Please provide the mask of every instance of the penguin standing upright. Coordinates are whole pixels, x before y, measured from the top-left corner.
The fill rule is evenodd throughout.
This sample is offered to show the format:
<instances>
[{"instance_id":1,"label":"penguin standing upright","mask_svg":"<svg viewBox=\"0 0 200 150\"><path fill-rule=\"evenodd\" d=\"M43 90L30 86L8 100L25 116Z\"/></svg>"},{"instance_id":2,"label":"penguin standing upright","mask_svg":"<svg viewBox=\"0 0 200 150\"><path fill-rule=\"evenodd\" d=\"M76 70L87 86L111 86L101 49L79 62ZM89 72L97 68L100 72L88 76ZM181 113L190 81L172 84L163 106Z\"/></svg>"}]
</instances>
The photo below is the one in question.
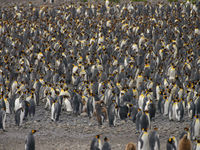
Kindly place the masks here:
<instances>
[{"instance_id":1,"label":"penguin standing upright","mask_svg":"<svg viewBox=\"0 0 200 150\"><path fill-rule=\"evenodd\" d=\"M130 142L126 145L126 146L125 150L136 150L136 147L134 143Z\"/></svg>"},{"instance_id":2,"label":"penguin standing upright","mask_svg":"<svg viewBox=\"0 0 200 150\"><path fill-rule=\"evenodd\" d=\"M5 125L6 119L6 110L5 112L6 108L5 107L3 108L2 109L0 105L0 130L1 128L4 132L5 131L6 123Z\"/></svg>"},{"instance_id":3,"label":"penguin standing upright","mask_svg":"<svg viewBox=\"0 0 200 150\"><path fill-rule=\"evenodd\" d=\"M188 113L189 118L193 119L192 118L194 117L195 113L195 105L192 99L187 103Z\"/></svg>"},{"instance_id":4,"label":"penguin standing upright","mask_svg":"<svg viewBox=\"0 0 200 150\"><path fill-rule=\"evenodd\" d=\"M29 111L28 109L29 115L30 117L34 117L35 115L35 103L32 97L29 102Z\"/></svg>"},{"instance_id":5,"label":"penguin standing upright","mask_svg":"<svg viewBox=\"0 0 200 150\"><path fill-rule=\"evenodd\" d=\"M116 101L113 101L108 108L108 114L109 126L115 126L117 111L116 105L117 106L115 102Z\"/></svg>"},{"instance_id":6,"label":"penguin standing upright","mask_svg":"<svg viewBox=\"0 0 200 150\"><path fill-rule=\"evenodd\" d=\"M141 129L141 125L140 122L142 114L141 108L140 110L139 108L136 116L136 128L140 133Z\"/></svg>"},{"instance_id":7,"label":"penguin standing upright","mask_svg":"<svg viewBox=\"0 0 200 150\"><path fill-rule=\"evenodd\" d=\"M109 143L108 142L108 138L106 136L104 139L104 143L102 147L102 150L111 150L111 147Z\"/></svg>"},{"instance_id":8,"label":"penguin standing upright","mask_svg":"<svg viewBox=\"0 0 200 150\"><path fill-rule=\"evenodd\" d=\"M17 126L21 126L22 125L25 114L25 112L24 107L23 109L22 107L18 109L15 114L15 122Z\"/></svg>"},{"instance_id":9,"label":"penguin standing upright","mask_svg":"<svg viewBox=\"0 0 200 150\"><path fill-rule=\"evenodd\" d=\"M25 150L35 150L35 141L34 134L36 131L37 130L32 130L27 136L25 142Z\"/></svg>"},{"instance_id":10,"label":"penguin standing upright","mask_svg":"<svg viewBox=\"0 0 200 150\"><path fill-rule=\"evenodd\" d=\"M175 137L174 136L170 136L167 142L167 146L166 144L167 148L167 150L177 150L178 146L177 145L177 141Z\"/></svg>"},{"instance_id":11,"label":"penguin standing upright","mask_svg":"<svg viewBox=\"0 0 200 150\"><path fill-rule=\"evenodd\" d=\"M182 136L184 137L179 141L179 144L178 149L181 150L192 150L192 145L190 140L189 140L187 135Z\"/></svg>"},{"instance_id":12,"label":"penguin standing upright","mask_svg":"<svg viewBox=\"0 0 200 150\"><path fill-rule=\"evenodd\" d=\"M147 131L148 130L143 128L141 133L140 134L138 141L138 150L149 150L150 149L149 140L149 135Z\"/></svg>"},{"instance_id":13,"label":"penguin standing upright","mask_svg":"<svg viewBox=\"0 0 200 150\"><path fill-rule=\"evenodd\" d=\"M101 142L100 135L96 135L95 139L94 137L93 139L90 146L90 150L101 150L102 144L101 146Z\"/></svg>"},{"instance_id":14,"label":"penguin standing upright","mask_svg":"<svg viewBox=\"0 0 200 150\"><path fill-rule=\"evenodd\" d=\"M59 119L60 114L61 110L61 105L57 100L52 104L51 111L51 120L54 121L58 121Z\"/></svg>"},{"instance_id":15,"label":"penguin standing upright","mask_svg":"<svg viewBox=\"0 0 200 150\"><path fill-rule=\"evenodd\" d=\"M197 136L199 136L200 130L200 123L198 115L195 115L191 124L191 136L193 141Z\"/></svg>"},{"instance_id":16,"label":"penguin standing upright","mask_svg":"<svg viewBox=\"0 0 200 150\"><path fill-rule=\"evenodd\" d=\"M119 116L121 120L126 120L128 115L128 109L129 111L128 106L124 105L123 106L119 106Z\"/></svg>"},{"instance_id":17,"label":"penguin standing upright","mask_svg":"<svg viewBox=\"0 0 200 150\"><path fill-rule=\"evenodd\" d=\"M89 97L87 103L87 110L88 116L90 119L93 115L94 111L95 108L94 107L95 104L93 103L95 103L93 97Z\"/></svg>"},{"instance_id":18,"label":"penguin standing upright","mask_svg":"<svg viewBox=\"0 0 200 150\"><path fill-rule=\"evenodd\" d=\"M159 136L157 132L157 128L154 128L154 131L150 132L149 137L150 150L160 150L160 143Z\"/></svg>"},{"instance_id":19,"label":"penguin standing upright","mask_svg":"<svg viewBox=\"0 0 200 150\"><path fill-rule=\"evenodd\" d=\"M200 139L196 140L196 142L194 146L193 145L193 150L200 150L200 140L198 140Z\"/></svg>"},{"instance_id":20,"label":"penguin standing upright","mask_svg":"<svg viewBox=\"0 0 200 150\"><path fill-rule=\"evenodd\" d=\"M191 137L190 133L189 128L185 127L183 132L181 134L179 139L182 139L184 135L187 135L188 139L192 138Z\"/></svg>"},{"instance_id":21,"label":"penguin standing upright","mask_svg":"<svg viewBox=\"0 0 200 150\"><path fill-rule=\"evenodd\" d=\"M141 117L140 122L140 129L144 129L142 128L146 129L150 129L151 124L150 123L150 117L148 111L144 111Z\"/></svg>"}]
</instances>

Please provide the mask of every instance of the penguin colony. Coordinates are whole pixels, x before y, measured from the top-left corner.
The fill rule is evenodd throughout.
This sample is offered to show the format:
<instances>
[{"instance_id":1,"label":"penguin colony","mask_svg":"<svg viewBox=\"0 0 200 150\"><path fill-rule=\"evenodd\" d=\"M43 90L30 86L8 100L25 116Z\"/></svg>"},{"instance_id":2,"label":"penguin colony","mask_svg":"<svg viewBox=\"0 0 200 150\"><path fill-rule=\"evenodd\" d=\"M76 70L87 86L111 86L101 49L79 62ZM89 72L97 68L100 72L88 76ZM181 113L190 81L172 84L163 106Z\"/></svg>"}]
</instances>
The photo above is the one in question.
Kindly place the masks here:
<instances>
[{"instance_id":1,"label":"penguin colony","mask_svg":"<svg viewBox=\"0 0 200 150\"><path fill-rule=\"evenodd\" d=\"M57 122L62 114L62 109L77 116L86 112L89 118L96 118L100 127L107 121L111 127L115 127L118 118L126 123L128 119L133 122L140 134L137 145L137 150L160 150L158 129L151 126L151 122L156 120L156 115L160 113L168 117L168 121L184 122L184 116L188 115L191 120L191 126L185 129L180 139L179 143L173 135L166 139L166 150L190 150L192 146L195 150L200 149L200 123L199 119L200 107L200 3L181 2L165 4L158 3L154 4L146 3L140 3L134 6L134 3L112 4L106 0L105 3L89 3L65 4L56 8L45 6L37 7L30 3L27 7L19 6L1 7L0 12L0 90L0 127L4 132L6 128L6 115L12 115L17 126L22 126L26 120L33 119L37 111L37 106L45 103L44 107L51 115L51 120ZM90 150L107 150L111 149L108 138L104 137L104 142L102 146L99 134L92 141ZM37 131L32 130L26 138L25 149L35 149L35 143L33 134ZM136 145L127 140L126 150L136 149Z\"/></svg>"}]
</instances>

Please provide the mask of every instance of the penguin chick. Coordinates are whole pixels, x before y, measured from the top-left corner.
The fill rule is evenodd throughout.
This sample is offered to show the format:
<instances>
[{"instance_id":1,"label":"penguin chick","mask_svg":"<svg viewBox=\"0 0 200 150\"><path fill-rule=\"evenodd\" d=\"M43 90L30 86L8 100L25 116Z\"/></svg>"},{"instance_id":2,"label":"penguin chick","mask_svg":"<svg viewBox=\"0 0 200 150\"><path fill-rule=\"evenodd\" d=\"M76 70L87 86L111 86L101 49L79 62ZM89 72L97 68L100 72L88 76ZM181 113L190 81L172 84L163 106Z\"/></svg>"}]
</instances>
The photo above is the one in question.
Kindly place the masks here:
<instances>
[{"instance_id":1,"label":"penguin chick","mask_svg":"<svg viewBox=\"0 0 200 150\"><path fill-rule=\"evenodd\" d=\"M98 101L100 102L97 102L95 106L96 110L96 114L97 120L99 125L102 125L105 120L107 120L107 110L103 105L102 107L103 102L102 101Z\"/></svg>"},{"instance_id":2,"label":"penguin chick","mask_svg":"<svg viewBox=\"0 0 200 150\"><path fill-rule=\"evenodd\" d=\"M100 135L96 135L95 139L94 137L93 139L90 146L90 150L101 150L101 144Z\"/></svg>"},{"instance_id":3,"label":"penguin chick","mask_svg":"<svg viewBox=\"0 0 200 150\"><path fill-rule=\"evenodd\" d=\"M35 150L35 143L34 134L36 131L37 130L32 130L27 136L25 143L25 150Z\"/></svg>"},{"instance_id":4,"label":"penguin chick","mask_svg":"<svg viewBox=\"0 0 200 150\"><path fill-rule=\"evenodd\" d=\"M104 139L104 143L102 149L103 150L111 150L111 147L109 143L108 142L108 138L106 136Z\"/></svg>"},{"instance_id":5,"label":"penguin chick","mask_svg":"<svg viewBox=\"0 0 200 150\"><path fill-rule=\"evenodd\" d=\"M130 142L126 145L126 146L125 150L136 150L136 147L134 143Z\"/></svg>"},{"instance_id":6,"label":"penguin chick","mask_svg":"<svg viewBox=\"0 0 200 150\"><path fill-rule=\"evenodd\" d=\"M184 135L182 139L179 141L179 145L178 150L192 150L191 142L188 138L187 135Z\"/></svg>"},{"instance_id":7,"label":"penguin chick","mask_svg":"<svg viewBox=\"0 0 200 150\"><path fill-rule=\"evenodd\" d=\"M187 135L188 139L190 139L190 135L189 128L185 127L183 132L181 134L179 139L181 139L185 136L183 135Z\"/></svg>"}]
</instances>

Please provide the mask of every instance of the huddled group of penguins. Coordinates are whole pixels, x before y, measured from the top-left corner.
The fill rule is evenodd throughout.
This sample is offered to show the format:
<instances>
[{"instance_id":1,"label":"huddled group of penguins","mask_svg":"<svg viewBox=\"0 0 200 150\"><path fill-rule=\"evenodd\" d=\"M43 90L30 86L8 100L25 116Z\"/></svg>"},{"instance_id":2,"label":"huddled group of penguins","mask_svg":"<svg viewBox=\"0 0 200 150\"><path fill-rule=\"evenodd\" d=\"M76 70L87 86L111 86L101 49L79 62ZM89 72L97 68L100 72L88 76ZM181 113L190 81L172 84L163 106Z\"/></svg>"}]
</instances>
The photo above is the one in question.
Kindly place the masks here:
<instances>
[{"instance_id":1,"label":"huddled group of penguins","mask_svg":"<svg viewBox=\"0 0 200 150\"><path fill-rule=\"evenodd\" d=\"M87 3L68 3L55 7L47 5L35 6L31 3L0 8L0 128L5 131L7 113L13 115L17 126L22 126L25 121L33 119L37 110L38 105L45 103L44 109L50 112L52 121L58 121L62 111L70 112L76 116L86 112L89 118L95 117L100 127L107 121L111 127L115 127L117 118L124 120L132 120L140 134L137 145L138 150L160 150L159 136L156 128L150 133L152 118L155 122L158 112L168 117L170 121L184 122L184 115L191 119L191 125L183 133L178 144L176 138L170 136L167 142L166 150L191 150L193 141L193 150L200 150L200 122L199 118L200 110L200 2L193 3L189 2L155 3L127 3L114 4L106 0L105 2ZM90 150L107 150L111 149L108 138L104 139L105 143L102 147L99 134L92 141ZM33 130L27 135L25 150L35 149L34 135L37 130ZM126 150L136 149L134 143L128 143Z\"/></svg>"}]
</instances>

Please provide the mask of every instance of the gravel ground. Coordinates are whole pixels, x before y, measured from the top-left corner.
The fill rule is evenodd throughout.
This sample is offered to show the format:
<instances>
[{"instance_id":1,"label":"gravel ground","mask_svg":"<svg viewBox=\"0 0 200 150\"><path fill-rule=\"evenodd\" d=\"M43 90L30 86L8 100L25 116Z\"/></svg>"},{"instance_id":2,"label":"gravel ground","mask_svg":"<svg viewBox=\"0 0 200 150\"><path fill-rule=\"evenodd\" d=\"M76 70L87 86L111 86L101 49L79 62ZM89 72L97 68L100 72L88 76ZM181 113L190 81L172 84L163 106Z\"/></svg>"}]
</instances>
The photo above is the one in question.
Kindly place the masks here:
<instances>
[{"instance_id":1,"label":"gravel ground","mask_svg":"<svg viewBox=\"0 0 200 150\"><path fill-rule=\"evenodd\" d=\"M116 127L109 127L107 122L101 127L98 126L95 118L90 119L83 114L77 117L72 114L63 111L60 118L59 122L52 122L50 119L50 111L44 110L44 104L40 104L42 105L37 107L35 119L31 120L31 118L20 127L15 126L14 119L14 114L7 115L7 132L0 132L0 150L20 150L24 149L24 145L26 136L32 128L38 130L35 135L36 145L36 149L39 150L88 150L92 139L96 134L102 134L102 140L106 135L109 139L113 150L121 150L125 149L126 144L131 141L136 143L139 135L136 130L133 122L129 120L126 122L117 119L117 123ZM182 122L169 122L168 117L158 114L157 114L155 119L152 123L153 128L155 125L159 128L158 132L160 136L161 150L166 149L166 142L169 136L172 135L176 136L178 138L184 127L190 125L190 119L185 116L184 121Z\"/></svg>"}]
</instances>

